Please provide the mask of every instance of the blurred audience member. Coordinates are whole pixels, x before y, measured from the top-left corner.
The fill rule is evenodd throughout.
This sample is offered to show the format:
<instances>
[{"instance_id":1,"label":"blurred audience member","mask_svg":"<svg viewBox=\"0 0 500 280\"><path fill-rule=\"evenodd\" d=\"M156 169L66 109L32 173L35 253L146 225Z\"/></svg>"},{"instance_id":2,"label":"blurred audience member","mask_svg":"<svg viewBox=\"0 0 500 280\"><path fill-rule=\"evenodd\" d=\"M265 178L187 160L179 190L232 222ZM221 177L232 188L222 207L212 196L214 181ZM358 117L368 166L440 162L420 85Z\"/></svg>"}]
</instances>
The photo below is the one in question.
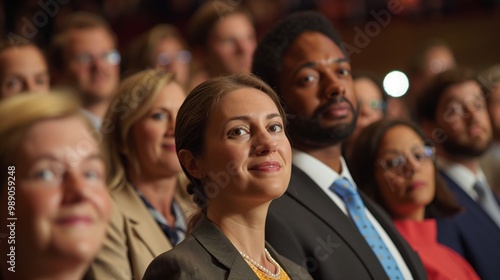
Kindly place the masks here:
<instances>
[{"instance_id":1,"label":"blurred audience member","mask_svg":"<svg viewBox=\"0 0 500 280\"><path fill-rule=\"evenodd\" d=\"M200 64L200 69L196 69L193 75L190 88L194 87L208 78L226 74L237 73L249 73L251 70L252 56L256 46L256 35L252 20L249 13L244 9L240 5L236 7L231 6L223 1L208 1L198 9L191 19L188 28L188 41L192 48L196 62Z\"/></svg>"},{"instance_id":2,"label":"blurred audience member","mask_svg":"<svg viewBox=\"0 0 500 280\"><path fill-rule=\"evenodd\" d=\"M116 48L117 44L117 39L105 20L96 15L83 12L69 14L52 39L51 46L51 65L54 69L53 73L56 84L70 86L77 91L82 103L83 111L92 121L97 128L99 127L119 84L119 65L121 58Z\"/></svg>"},{"instance_id":3,"label":"blurred audience member","mask_svg":"<svg viewBox=\"0 0 500 280\"><path fill-rule=\"evenodd\" d=\"M415 115L415 103L424 86L436 75L440 73L456 66L456 61L453 53L451 49L444 41L437 39L432 39L420 45L411 60L408 72L410 87L408 92L404 97L405 102L412 117Z\"/></svg>"},{"instance_id":4,"label":"blurred audience member","mask_svg":"<svg viewBox=\"0 0 500 280\"><path fill-rule=\"evenodd\" d=\"M328 19L318 12L303 12L287 16L270 30L260 42L254 54L253 71L275 88L286 105L290 136L294 149L291 181L285 194L271 203L266 223L266 240L285 256L307 268L315 279L425 279L425 270L417 255L400 236L385 212L358 190L341 153L341 145L352 133L356 125L358 103L354 90L351 73L351 66L342 40ZM326 247L318 244L328 244Z\"/></svg>"},{"instance_id":5,"label":"blurred audience member","mask_svg":"<svg viewBox=\"0 0 500 280\"><path fill-rule=\"evenodd\" d=\"M355 73L353 76L354 91L358 101L358 115L355 129L349 138L342 144L346 155L349 155L354 147L355 140L363 129L372 123L383 118L384 117L386 102L385 104L386 94L381 84L372 74L366 73Z\"/></svg>"},{"instance_id":6,"label":"blurred audience member","mask_svg":"<svg viewBox=\"0 0 500 280\"><path fill-rule=\"evenodd\" d=\"M481 161L481 166L487 179L488 179L489 184L499 197L500 195L500 65L495 65L482 73L481 78L488 88L489 92L489 98L487 98L487 103L490 120L492 125L493 143L490 149L486 152Z\"/></svg>"},{"instance_id":7,"label":"blurred audience member","mask_svg":"<svg viewBox=\"0 0 500 280\"><path fill-rule=\"evenodd\" d=\"M290 180L291 164L291 148L285 132L285 115L277 95L270 87L259 79L248 74L236 74L208 80L197 87L190 93L179 111L178 122L175 134L177 152L186 176L191 180L187 191L194 195L193 199L201 209L190 223L190 234L186 240L174 248L155 259L147 269L144 279L170 279L175 280L206 279L312 279L304 269L279 255L265 241L265 221L270 202L283 194Z\"/></svg>"},{"instance_id":8,"label":"blurred audience member","mask_svg":"<svg viewBox=\"0 0 500 280\"><path fill-rule=\"evenodd\" d=\"M12 96L24 92L48 92L50 85L50 81L48 68L46 60L42 52L37 46L32 43L19 43L15 46L8 43L8 41L0 42L0 99Z\"/></svg>"},{"instance_id":9,"label":"blurred audience member","mask_svg":"<svg viewBox=\"0 0 500 280\"><path fill-rule=\"evenodd\" d=\"M172 74L150 69L138 73L124 80L121 85L105 118L102 129L105 135L104 145L109 154L110 173L108 183L113 204L113 213L106 241L103 248L92 265L90 273L95 279L142 279L144 272L149 264L155 257L168 250L184 239L187 227L186 217L192 204L179 179L181 167L175 152L174 130L176 125L176 115L185 98L185 93L181 86L174 80Z\"/></svg>"},{"instance_id":10,"label":"blurred audience member","mask_svg":"<svg viewBox=\"0 0 500 280\"><path fill-rule=\"evenodd\" d=\"M175 73L175 79L186 89L189 79L190 63L192 57L186 43L178 31L173 25L162 24L154 27L131 43L124 58L123 65L123 73L139 71L149 68Z\"/></svg>"},{"instance_id":11,"label":"blurred audience member","mask_svg":"<svg viewBox=\"0 0 500 280\"><path fill-rule=\"evenodd\" d=\"M417 252L423 263L429 279L459 279L470 280L479 278L471 266L458 254L449 248L437 243L437 226L434 217L451 216L459 212L460 208L447 188L442 182L438 181L434 162L435 154L434 148L425 142L425 134L413 124L400 120L381 120L367 127L358 137L352 155L349 161L352 174L359 187L371 198L385 209L393 219L396 227L409 243Z\"/></svg>"},{"instance_id":12,"label":"blurred audience member","mask_svg":"<svg viewBox=\"0 0 500 280\"><path fill-rule=\"evenodd\" d=\"M451 226L443 227L443 231L438 230L438 241L452 248L466 258L482 279L497 279L500 274L500 267L497 261L500 257L500 202L494 195L489 187L485 176L479 164L480 157L486 152L492 142L492 131L485 100L486 94L475 74L467 69L459 68L446 71L437 75L423 91L417 103L417 115L428 137L436 143L438 159L437 164L442 176L462 207L465 209L464 213L453 217L451 221L455 230Z\"/></svg>"},{"instance_id":13,"label":"blurred audience member","mask_svg":"<svg viewBox=\"0 0 500 280\"><path fill-rule=\"evenodd\" d=\"M76 102L60 94L52 93L48 95L23 95L13 97L0 103L0 166L4 172L0 175L1 187L1 205L7 208L8 202L15 201L14 214L7 216L7 211L2 210L0 216L3 222L14 226L6 227L15 233L15 244L3 239L0 246L4 261L0 262L1 279L81 279L93 258L101 246L104 239L110 213L110 202L106 187L106 167L96 139L90 134L94 126L82 115ZM5 257L9 252L15 256L13 265ZM2 226L2 233L7 228ZM16 217L15 221L7 220Z\"/></svg>"},{"instance_id":14,"label":"blurred audience member","mask_svg":"<svg viewBox=\"0 0 500 280\"><path fill-rule=\"evenodd\" d=\"M392 119L396 118L397 119L410 120L411 118L408 106L407 105L403 98L404 97L388 97L386 101L386 117Z\"/></svg>"}]
</instances>

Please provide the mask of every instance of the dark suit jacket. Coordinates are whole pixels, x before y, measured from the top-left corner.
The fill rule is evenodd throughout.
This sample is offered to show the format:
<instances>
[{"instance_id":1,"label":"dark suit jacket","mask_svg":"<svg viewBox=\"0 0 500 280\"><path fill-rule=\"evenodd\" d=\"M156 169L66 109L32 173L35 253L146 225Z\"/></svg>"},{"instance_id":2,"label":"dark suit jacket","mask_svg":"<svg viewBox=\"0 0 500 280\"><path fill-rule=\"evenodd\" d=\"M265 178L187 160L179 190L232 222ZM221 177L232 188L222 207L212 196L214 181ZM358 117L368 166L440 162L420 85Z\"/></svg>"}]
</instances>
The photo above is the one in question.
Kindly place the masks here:
<instances>
[{"instance_id":1,"label":"dark suit jacket","mask_svg":"<svg viewBox=\"0 0 500 280\"><path fill-rule=\"evenodd\" d=\"M375 255L354 224L311 178L298 168L293 165L291 181L285 194L271 203L266 226L266 240L283 255L296 263L308 268L309 273L317 280L346 279L388 279L386 273ZM396 230L387 214L364 195L360 193L365 205L385 230L398 249L415 279L427 279L425 270L417 254L413 251Z\"/></svg>"},{"instance_id":2,"label":"dark suit jacket","mask_svg":"<svg viewBox=\"0 0 500 280\"><path fill-rule=\"evenodd\" d=\"M238 280L258 280L257 276L225 235L210 221L207 218L203 217L193 230L193 233L171 250L166 252L154 259L147 269L143 280L174 279L196 280L200 279L215 280L219 279ZM276 253L267 243L267 249L273 257L281 266L292 279L312 279L310 275L302 268Z\"/></svg>"},{"instance_id":3,"label":"dark suit jacket","mask_svg":"<svg viewBox=\"0 0 500 280\"><path fill-rule=\"evenodd\" d=\"M464 212L449 219L437 219L438 225L438 241L452 248L464 257L474 268L481 279L486 280L493 279L497 280L500 279L500 229L480 206L459 186L445 174L441 173L449 188L454 194L459 204L464 208Z\"/></svg>"}]
</instances>

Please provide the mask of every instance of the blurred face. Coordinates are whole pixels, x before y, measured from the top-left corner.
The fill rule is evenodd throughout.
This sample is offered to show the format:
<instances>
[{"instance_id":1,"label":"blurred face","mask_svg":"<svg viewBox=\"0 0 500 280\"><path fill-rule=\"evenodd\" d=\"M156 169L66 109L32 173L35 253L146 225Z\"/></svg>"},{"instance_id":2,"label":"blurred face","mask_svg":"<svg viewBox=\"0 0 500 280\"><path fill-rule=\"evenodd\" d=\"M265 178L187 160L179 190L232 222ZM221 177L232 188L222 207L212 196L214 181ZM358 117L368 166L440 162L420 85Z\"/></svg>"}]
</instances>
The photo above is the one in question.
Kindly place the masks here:
<instances>
[{"instance_id":1,"label":"blurred face","mask_svg":"<svg viewBox=\"0 0 500 280\"><path fill-rule=\"evenodd\" d=\"M0 98L9 97L22 92L48 92L50 85L50 83L47 64L41 52L36 47L29 45L12 48L9 48L0 53L0 84L1 82Z\"/></svg>"},{"instance_id":2,"label":"blurred face","mask_svg":"<svg viewBox=\"0 0 500 280\"><path fill-rule=\"evenodd\" d=\"M174 133L177 113L185 98L184 90L176 83L169 83L161 90L146 115L136 122L131 129L131 135L133 143L134 154L137 156L142 176L154 177L158 178L172 176L181 171L180 164L176 155Z\"/></svg>"},{"instance_id":3,"label":"blurred face","mask_svg":"<svg viewBox=\"0 0 500 280\"><path fill-rule=\"evenodd\" d=\"M191 60L191 55L189 51L185 50L181 44L177 39L173 38L166 38L161 41L156 47L153 53L154 66L158 69L163 70L167 72L171 72L175 73L176 80L182 85L186 87L189 77L189 64Z\"/></svg>"},{"instance_id":4,"label":"blurred face","mask_svg":"<svg viewBox=\"0 0 500 280\"><path fill-rule=\"evenodd\" d=\"M424 58L426 63L424 71L424 77L429 78L437 74L445 71L454 67L456 64L454 56L450 49L446 47L442 46L438 46L431 49L427 52Z\"/></svg>"},{"instance_id":5,"label":"blurred face","mask_svg":"<svg viewBox=\"0 0 500 280\"><path fill-rule=\"evenodd\" d=\"M364 128L370 124L374 122L383 118L383 99L382 94L376 84L371 80L367 78L359 78L354 81L354 89L359 103L358 116L355 133L353 133L357 135Z\"/></svg>"},{"instance_id":6,"label":"blurred face","mask_svg":"<svg viewBox=\"0 0 500 280\"><path fill-rule=\"evenodd\" d=\"M18 153L16 200L16 213L19 221L16 228L17 238L16 246L20 255L29 256L36 259L67 261L90 261L98 251L104 239L110 212L110 202L105 182L105 166L99 151L97 142L91 137L87 127L79 117L69 117L59 119L47 120L36 123L29 131L20 146Z\"/></svg>"},{"instance_id":7,"label":"blurred face","mask_svg":"<svg viewBox=\"0 0 500 280\"><path fill-rule=\"evenodd\" d=\"M230 205L240 207L244 205L269 202L283 194L289 183L291 171L291 147L285 134L282 117L272 99L262 92L252 88L242 88L229 93L222 98L218 108L212 114L209 119L205 137L204 154L197 161L204 178L205 192L211 201L209 205Z\"/></svg>"},{"instance_id":8,"label":"blurred face","mask_svg":"<svg viewBox=\"0 0 500 280\"><path fill-rule=\"evenodd\" d=\"M424 142L417 133L407 126L399 125L388 130L382 139L378 150L375 171L375 178L382 197L386 205L390 210L392 216L399 218L411 218L417 213L423 214L425 208L433 199L435 192L435 170L433 160L434 152L432 148L424 145Z\"/></svg>"},{"instance_id":9,"label":"blurred face","mask_svg":"<svg viewBox=\"0 0 500 280\"><path fill-rule=\"evenodd\" d=\"M468 81L463 83L454 85L448 88L444 93L439 100L436 112L436 126L442 129L447 137L446 141L441 144L442 149L448 154L452 156L475 158L481 156L488 148L492 140L492 131L485 100L480 87L475 81Z\"/></svg>"},{"instance_id":10,"label":"blurred face","mask_svg":"<svg viewBox=\"0 0 500 280\"><path fill-rule=\"evenodd\" d=\"M495 136L495 140L498 141L500 140L500 83L497 83L494 88L490 96L488 103L488 110L490 117L491 122L493 131L493 133Z\"/></svg>"},{"instance_id":11,"label":"blurred face","mask_svg":"<svg viewBox=\"0 0 500 280\"><path fill-rule=\"evenodd\" d=\"M283 69L279 76L280 91L287 106L287 113L291 114L290 121L290 132L295 141L310 147L323 147L337 144L349 137L354 129L356 121L356 112L355 105L357 101L354 91L349 62L341 50L332 40L318 32L305 32L296 39L283 56Z\"/></svg>"},{"instance_id":12,"label":"blurred face","mask_svg":"<svg viewBox=\"0 0 500 280\"><path fill-rule=\"evenodd\" d=\"M68 40L65 50L66 65L67 67L65 73L67 81L78 90L79 90L85 100L94 101L108 100L112 97L116 90L119 82L119 67L120 57L112 38L104 28L78 29L69 30L67 34Z\"/></svg>"},{"instance_id":13,"label":"blurred face","mask_svg":"<svg viewBox=\"0 0 500 280\"><path fill-rule=\"evenodd\" d=\"M253 53L256 47L256 43L255 30L248 17L242 14L235 13L225 16L215 24L208 39L207 46L207 65L211 76L217 76L222 74L241 73L250 73Z\"/></svg>"}]
</instances>

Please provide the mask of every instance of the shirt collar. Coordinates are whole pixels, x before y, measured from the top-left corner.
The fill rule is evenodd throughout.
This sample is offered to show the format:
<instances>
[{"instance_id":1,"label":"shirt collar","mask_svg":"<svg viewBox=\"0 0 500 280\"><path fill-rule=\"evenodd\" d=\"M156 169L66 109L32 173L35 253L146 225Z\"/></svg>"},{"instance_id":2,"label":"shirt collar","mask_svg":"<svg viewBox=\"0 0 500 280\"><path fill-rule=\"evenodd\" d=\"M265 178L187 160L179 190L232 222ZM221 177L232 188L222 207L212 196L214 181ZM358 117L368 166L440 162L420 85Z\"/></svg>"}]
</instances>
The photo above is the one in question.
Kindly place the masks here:
<instances>
[{"instance_id":1,"label":"shirt collar","mask_svg":"<svg viewBox=\"0 0 500 280\"><path fill-rule=\"evenodd\" d=\"M480 181L484 183L488 183L482 169L478 166L476 174L468 168L461 164L447 160L447 159L438 156L436 163L438 167L458 185L473 198L476 198L477 195L473 188L476 182Z\"/></svg>"},{"instance_id":2,"label":"shirt collar","mask_svg":"<svg viewBox=\"0 0 500 280\"><path fill-rule=\"evenodd\" d=\"M96 129L100 129L100 128L102 124L102 119L96 116L92 113L89 111L85 109L81 108L81 112L86 116Z\"/></svg>"},{"instance_id":3,"label":"shirt collar","mask_svg":"<svg viewBox=\"0 0 500 280\"><path fill-rule=\"evenodd\" d=\"M354 182L343 157L340 157L341 165L341 170L342 170L340 174L335 171L314 157L302 151L293 148L292 153L292 160L293 164L303 171L307 175L319 186L324 190L328 190L332 183L340 177L343 177L350 181L352 185L356 188L356 186Z\"/></svg>"}]
</instances>

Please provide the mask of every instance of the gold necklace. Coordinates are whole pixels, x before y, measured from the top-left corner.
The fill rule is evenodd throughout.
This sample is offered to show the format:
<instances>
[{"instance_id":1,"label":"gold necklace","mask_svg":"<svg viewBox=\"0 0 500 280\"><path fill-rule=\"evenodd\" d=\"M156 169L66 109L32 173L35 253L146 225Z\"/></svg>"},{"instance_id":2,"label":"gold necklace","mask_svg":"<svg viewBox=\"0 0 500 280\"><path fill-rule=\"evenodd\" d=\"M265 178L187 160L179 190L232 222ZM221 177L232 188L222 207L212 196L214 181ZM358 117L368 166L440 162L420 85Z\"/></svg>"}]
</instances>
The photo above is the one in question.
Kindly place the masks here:
<instances>
[{"instance_id":1,"label":"gold necklace","mask_svg":"<svg viewBox=\"0 0 500 280\"><path fill-rule=\"evenodd\" d=\"M265 253L268 260L277 268L277 272L273 273L269 270L254 260L244 253L240 251L239 252L242 256L244 258L257 268L266 274L272 277L273 278L277 278L280 276L281 272L281 268L280 266L269 253L267 249L265 247Z\"/></svg>"}]
</instances>

